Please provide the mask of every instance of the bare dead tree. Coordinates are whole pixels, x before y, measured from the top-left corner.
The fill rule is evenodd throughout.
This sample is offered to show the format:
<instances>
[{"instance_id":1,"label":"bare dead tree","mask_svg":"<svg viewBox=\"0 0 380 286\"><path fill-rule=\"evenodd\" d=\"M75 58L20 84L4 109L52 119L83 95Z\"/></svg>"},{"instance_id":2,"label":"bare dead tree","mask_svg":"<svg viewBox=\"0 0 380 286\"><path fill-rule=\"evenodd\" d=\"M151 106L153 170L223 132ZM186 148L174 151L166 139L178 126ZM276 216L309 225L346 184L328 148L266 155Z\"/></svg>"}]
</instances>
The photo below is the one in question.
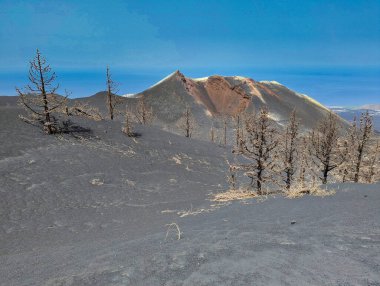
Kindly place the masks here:
<instances>
[{"instance_id":1,"label":"bare dead tree","mask_svg":"<svg viewBox=\"0 0 380 286\"><path fill-rule=\"evenodd\" d=\"M367 183L373 183L377 180L380 173L380 141L378 138L375 145L373 145L370 151L369 156L366 178Z\"/></svg>"},{"instance_id":2,"label":"bare dead tree","mask_svg":"<svg viewBox=\"0 0 380 286\"><path fill-rule=\"evenodd\" d=\"M61 112L67 116L78 116L87 118L93 120L98 121L103 120L103 117L99 109L93 106L92 106L86 102L75 101L74 105L68 105L67 101L66 104L62 107Z\"/></svg>"},{"instance_id":3,"label":"bare dead tree","mask_svg":"<svg viewBox=\"0 0 380 286\"><path fill-rule=\"evenodd\" d=\"M227 118L225 115L223 122L223 143L225 147L227 144Z\"/></svg>"},{"instance_id":4,"label":"bare dead tree","mask_svg":"<svg viewBox=\"0 0 380 286\"><path fill-rule=\"evenodd\" d=\"M316 166L322 173L319 177L323 184L326 184L330 172L338 167L342 162L339 152L338 144L340 136L339 133L340 130L337 117L338 116L330 112L317 126L310 134L310 152L311 158Z\"/></svg>"},{"instance_id":5,"label":"bare dead tree","mask_svg":"<svg viewBox=\"0 0 380 286\"><path fill-rule=\"evenodd\" d=\"M146 104L145 96L141 96L138 100L136 108L135 116L137 120L139 123L144 125L152 123L154 117L152 108L148 106L147 102Z\"/></svg>"},{"instance_id":6,"label":"bare dead tree","mask_svg":"<svg viewBox=\"0 0 380 286\"><path fill-rule=\"evenodd\" d=\"M298 143L299 137L299 122L297 119L295 110L293 110L290 116L289 121L282 136L281 144L280 157L282 158L283 170L285 177L284 181L286 185L286 189L289 190L293 182L293 179L297 169L297 161L299 142Z\"/></svg>"},{"instance_id":7,"label":"bare dead tree","mask_svg":"<svg viewBox=\"0 0 380 286\"><path fill-rule=\"evenodd\" d=\"M235 117L235 125L236 123L235 131L235 135L236 147L238 147L240 143L241 131L240 133L241 128L240 123L241 125L241 115L238 113Z\"/></svg>"},{"instance_id":8,"label":"bare dead tree","mask_svg":"<svg viewBox=\"0 0 380 286\"><path fill-rule=\"evenodd\" d=\"M338 169L338 173L343 183L349 181L351 173L352 161L351 159L352 155L350 152L350 147L351 145L347 139L344 139L340 146L341 152L342 164L340 165Z\"/></svg>"},{"instance_id":9,"label":"bare dead tree","mask_svg":"<svg viewBox=\"0 0 380 286\"><path fill-rule=\"evenodd\" d=\"M186 137L190 138L192 135L194 128L195 130L196 123L195 119L191 111L190 107L186 107L186 108L182 116L179 121L178 125L184 132Z\"/></svg>"},{"instance_id":10,"label":"bare dead tree","mask_svg":"<svg viewBox=\"0 0 380 286\"><path fill-rule=\"evenodd\" d=\"M213 144L215 141L215 130L213 122L210 129L210 140Z\"/></svg>"},{"instance_id":11,"label":"bare dead tree","mask_svg":"<svg viewBox=\"0 0 380 286\"><path fill-rule=\"evenodd\" d=\"M124 125L122 129L123 133L124 133L129 137L133 137L135 134L133 130L133 127L132 114L128 108L126 108L125 116Z\"/></svg>"},{"instance_id":12,"label":"bare dead tree","mask_svg":"<svg viewBox=\"0 0 380 286\"><path fill-rule=\"evenodd\" d=\"M251 179L250 186L255 189L259 195L263 194L263 184L271 180L273 180L275 171L275 151L278 145L279 141L276 135L277 131L273 123L269 117L269 110L264 106L260 111L245 119L245 127L246 133L245 138L240 138L239 148L235 149L234 153L241 155L249 162L240 164L239 168L245 171L246 176Z\"/></svg>"},{"instance_id":13,"label":"bare dead tree","mask_svg":"<svg viewBox=\"0 0 380 286\"><path fill-rule=\"evenodd\" d=\"M67 107L66 105L66 114L69 116L79 116L87 118L93 120L98 121L103 120L103 118L102 114L99 109L88 104L88 103L77 102L71 107Z\"/></svg>"},{"instance_id":14,"label":"bare dead tree","mask_svg":"<svg viewBox=\"0 0 380 286\"><path fill-rule=\"evenodd\" d=\"M222 115L224 116L219 117L220 122L222 127L220 131L221 132L220 137L220 144L224 146L227 146L227 139L228 123L229 117L226 115Z\"/></svg>"},{"instance_id":15,"label":"bare dead tree","mask_svg":"<svg viewBox=\"0 0 380 286\"><path fill-rule=\"evenodd\" d=\"M229 171L226 177L227 183L229 184L230 188L230 190L236 190L237 180L237 172L239 168L236 164L232 164L227 160L228 169Z\"/></svg>"},{"instance_id":16,"label":"bare dead tree","mask_svg":"<svg viewBox=\"0 0 380 286\"><path fill-rule=\"evenodd\" d=\"M356 142L356 153L354 167L354 182L358 182L359 180L361 167L362 165L363 157L365 154L365 152L372 134L372 129L373 125L372 121L372 117L370 116L368 111L365 111L367 112L361 114L360 123L358 130L354 133L356 133L357 140L355 140L354 145Z\"/></svg>"},{"instance_id":17,"label":"bare dead tree","mask_svg":"<svg viewBox=\"0 0 380 286\"><path fill-rule=\"evenodd\" d=\"M340 154L342 163L338 168L338 174L340 177L342 182L345 182L353 180L353 175L354 171L353 169L354 161L357 136L357 124L356 117L354 117L353 121L346 135L338 142L338 146L340 150Z\"/></svg>"},{"instance_id":18,"label":"bare dead tree","mask_svg":"<svg viewBox=\"0 0 380 286\"><path fill-rule=\"evenodd\" d=\"M244 126L245 118L247 115L245 111L241 109L234 117L235 125L235 141L236 147L239 147L240 141L241 143L241 138L244 138Z\"/></svg>"},{"instance_id":19,"label":"bare dead tree","mask_svg":"<svg viewBox=\"0 0 380 286\"><path fill-rule=\"evenodd\" d=\"M55 83L56 79L56 75L38 49L37 48L35 58L30 62L29 75L29 79L30 83L23 89L15 88L19 96L22 106L44 126L44 130L49 134L57 133L57 128L55 124L53 113L66 105L67 95L63 97L55 94L60 85Z\"/></svg>"},{"instance_id":20,"label":"bare dead tree","mask_svg":"<svg viewBox=\"0 0 380 286\"><path fill-rule=\"evenodd\" d=\"M106 102L108 110L109 117L112 121L113 120L115 115L115 109L116 105L120 104L120 101L116 94L118 93L117 85L113 80L110 71L109 67L107 65L106 74L107 96L107 98Z\"/></svg>"},{"instance_id":21,"label":"bare dead tree","mask_svg":"<svg viewBox=\"0 0 380 286\"><path fill-rule=\"evenodd\" d=\"M306 178L306 174L310 164L309 163L309 156L308 147L309 141L308 143L307 137L303 136L300 140L301 141L300 148L299 157L298 155L299 163L298 169L299 169L298 175L299 174L298 179L298 183L299 183L301 188L304 189L305 187Z\"/></svg>"}]
</instances>

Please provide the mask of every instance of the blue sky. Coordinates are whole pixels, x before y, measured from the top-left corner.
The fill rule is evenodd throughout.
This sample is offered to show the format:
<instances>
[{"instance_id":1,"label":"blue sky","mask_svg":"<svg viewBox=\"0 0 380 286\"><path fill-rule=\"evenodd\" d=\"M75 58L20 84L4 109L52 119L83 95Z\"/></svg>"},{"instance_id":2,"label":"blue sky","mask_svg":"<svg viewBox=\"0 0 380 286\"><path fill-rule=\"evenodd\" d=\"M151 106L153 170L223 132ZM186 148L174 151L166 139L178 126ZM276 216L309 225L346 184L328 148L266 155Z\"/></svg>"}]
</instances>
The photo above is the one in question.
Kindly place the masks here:
<instances>
[{"instance_id":1,"label":"blue sky","mask_svg":"<svg viewBox=\"0 0 380 286\"><path fill-rule=\"evenodd\" d=\"M64 1L44 0L40 1L0 0L0 72L21 71L28 69L28 60L33 57L36 48L40 49L57 71L78 70L103 70L108 63L115 72L121 71L131 73L156 73L165 76L166 72L179 69L193 76L204 76L206 72L220 74L226 73L233 74L244 72L250 77L256 69L283 70L299 68L380 68L380 0L297 0L268 0L242 1L208 0L199 1L189 0L154 0L124 1L120 0Z\"/></svg>"}]
</instances>

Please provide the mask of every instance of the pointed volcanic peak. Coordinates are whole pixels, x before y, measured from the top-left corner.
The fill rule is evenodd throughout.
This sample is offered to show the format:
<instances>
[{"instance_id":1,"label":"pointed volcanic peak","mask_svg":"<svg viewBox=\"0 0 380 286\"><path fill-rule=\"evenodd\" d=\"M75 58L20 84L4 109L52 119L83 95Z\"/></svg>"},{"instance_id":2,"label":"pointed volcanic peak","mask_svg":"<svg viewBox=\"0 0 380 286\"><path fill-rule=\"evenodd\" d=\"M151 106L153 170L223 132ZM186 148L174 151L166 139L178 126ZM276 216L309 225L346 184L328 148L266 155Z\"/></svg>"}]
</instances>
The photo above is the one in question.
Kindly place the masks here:
<instances>
[{"instance_id":1,"label":"pointed volcanic peak","mask_svg":"<svg viewBox=\"0 0 380 286\"><path fill-rule=\"evenodd\" d=\"M176 71L163 78L163 79L156 83L147 90L152 89L160 85L169 81L180 81L185 82L186 80L185 76L178 70L176 70Z\"/></svg>"},{"instance_id":2,"label":"pointed volcanic peak","mask_svg":"<svg viewBox=\"0 0 380 286\"><path fill-rule=\"evenodd\" d=\"M157 119L165 123L173 123L179 120L187 106L190 107L197 118L203 121L208 116L210 116L207 105L205 105L206 100L201 100L197 97L200 94L196 85L191 79L187 78L178 70L169 75L146 90L136 95L136 98L144 97L148 105L152 107L154 113Z\"/></svg>"}]
</instances>

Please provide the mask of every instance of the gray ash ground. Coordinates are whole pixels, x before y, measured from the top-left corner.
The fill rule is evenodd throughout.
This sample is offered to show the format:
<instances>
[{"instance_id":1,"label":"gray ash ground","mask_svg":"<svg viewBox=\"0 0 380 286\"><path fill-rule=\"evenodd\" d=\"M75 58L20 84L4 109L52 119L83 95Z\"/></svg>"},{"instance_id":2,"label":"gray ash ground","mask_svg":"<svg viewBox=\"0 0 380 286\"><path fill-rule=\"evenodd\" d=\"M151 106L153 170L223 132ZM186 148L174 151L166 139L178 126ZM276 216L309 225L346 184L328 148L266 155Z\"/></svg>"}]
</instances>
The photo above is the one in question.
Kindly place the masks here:
<instances>
[{"instance_id":1,"label":"gray ash ground","mask_svg":"<svg viewBox=\"0 0 380 286\"><path fill-rule=\"evenodd\" d=\"M121 134L121 124L117 122L94 122L79 120L75 123L92 130L88 132L49 136L19 120L17 116L22 110L13 106L0 104L0 285L268 285L380 285L380 185L343 184L329 186L337 191L336 195L322 198L306 196L298 199L272 198L263 201L249 200L221 205L209 200L210 194L224 191L227 187L225 181L225 159L229 154L228 150L206 142L182 137L151 127L136 127L141 137L133 139ZM182 233L179 241L174 230L167 233L169 223L177 223Z\"/></svg>"}]
</instances>

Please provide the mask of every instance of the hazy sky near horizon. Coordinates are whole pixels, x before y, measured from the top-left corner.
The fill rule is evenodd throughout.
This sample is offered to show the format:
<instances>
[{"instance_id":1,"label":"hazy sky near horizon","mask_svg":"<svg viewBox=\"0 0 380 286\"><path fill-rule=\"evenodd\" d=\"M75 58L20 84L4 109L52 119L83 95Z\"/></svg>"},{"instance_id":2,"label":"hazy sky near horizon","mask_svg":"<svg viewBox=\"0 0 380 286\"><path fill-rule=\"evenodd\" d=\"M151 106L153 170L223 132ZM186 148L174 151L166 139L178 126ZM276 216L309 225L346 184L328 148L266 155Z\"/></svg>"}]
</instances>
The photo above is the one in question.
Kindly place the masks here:
<instances>
[{"instance_id":1,"label":"hazy sky near horizon","mask_svg":"<svg viewBox=\"0 0 380 286\"><path fill-rule=\"evenodd\" d=\"M28 62L34 55L35 49L39 48L52 64L59 69L101 69L108 64L112 67L129 70L150 69L166 69L237 68L268 67L349 66L366 67L380 66L380 0L252 0L230 1L220 0L195 1L165 0L160 1L104 0L59 1L49 0L0 0L0 70L20 70L28 67Z\"/></svg>"}]
</instances>

